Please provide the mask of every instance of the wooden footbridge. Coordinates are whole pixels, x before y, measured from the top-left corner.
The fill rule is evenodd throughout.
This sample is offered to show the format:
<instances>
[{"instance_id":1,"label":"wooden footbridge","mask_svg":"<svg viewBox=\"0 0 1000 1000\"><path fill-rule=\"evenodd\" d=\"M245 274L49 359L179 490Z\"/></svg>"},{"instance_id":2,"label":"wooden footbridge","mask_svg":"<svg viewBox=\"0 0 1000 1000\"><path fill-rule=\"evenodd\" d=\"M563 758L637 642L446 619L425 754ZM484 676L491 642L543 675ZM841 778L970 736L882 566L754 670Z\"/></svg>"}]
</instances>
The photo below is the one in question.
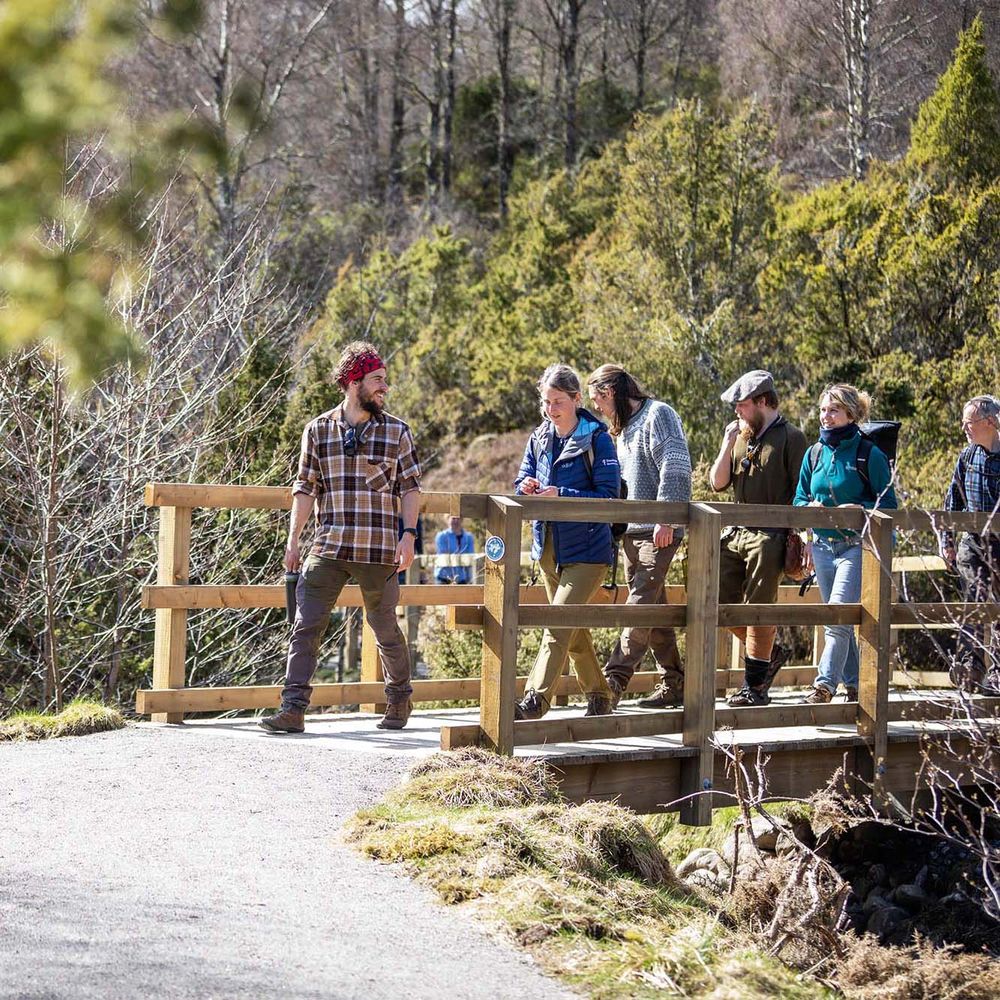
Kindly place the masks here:
<instances>
[{"instance_id":1,"label":"wooden footbridge","mask_svg":"<svg viewBox=\"0 0 1000 1000\"><path fill-rule=\"evenodd\" d=\"M892 691L892 650L894 629L994 625L1000 618L997 604L901 603L894 581L893 541L897 531L925 532L930 550L935 529L984 530L988 515L931 511L868 512L856 509L573 499L427 493L422 508L428 514L455 514L484 521L489 534L503 540L503 555L487 561L483 586L410 585L401 587L402 606L447 606L452 626L483 629L481 678L413 681L413 701L479 700L479 720L441 727L442 749L480 744L508 754L519 750L547 758L569 799L614 798L643 812L677 808L684 823L705 824L731 784L726 768L727 744L753 757L760 748L770 756L769 787L773 796L804 796L823 786L840 765L882 807L890 797L913 793L930 735L945 731L959 753L971 726L995 723L1000 699L946 692ZM163 722L182 722L184 714L273 707L279 703L280 685L215 688L185 688L188 610L212 608L283 608L283 586L195 586L188 583L193 508L289 509L292 493L284 488L150 483L146 503L160 508L157 585L144 588L143 605L156 613L152 690L138 691L137 711ZM544 720L514 723L514 703L524 686L515 669L519 629L540 627L658 626L686 628L684 706L664 711L624 710L612 716L589 718L556 709ZM548 606L542 588L522 586L520 559L523 524L531 520L685 524L687 539L687 588L671 587L668 606L627 606L623 586L615 603ZM859 604L824 605L788 586L776 605L719 604L719 536L730 524L767 528L851 528L865 534L862 595ZM729 662L726 627L747 625L820 626L827 624L858 625L861 660L858 703L794 704L779 698L766 707L729 708L716 695L743 680ZM376 706L384 698L374 637L365 625L361 683L316 684L312 704ZM814 666L782 669L775 686L809 684ZM339 605L361 607L359 588L345 587ZM649 690L657 675L637 673L629 690ZM559 694L578 693L575 678L563 677Z\"/></svg>"}]
</instances>

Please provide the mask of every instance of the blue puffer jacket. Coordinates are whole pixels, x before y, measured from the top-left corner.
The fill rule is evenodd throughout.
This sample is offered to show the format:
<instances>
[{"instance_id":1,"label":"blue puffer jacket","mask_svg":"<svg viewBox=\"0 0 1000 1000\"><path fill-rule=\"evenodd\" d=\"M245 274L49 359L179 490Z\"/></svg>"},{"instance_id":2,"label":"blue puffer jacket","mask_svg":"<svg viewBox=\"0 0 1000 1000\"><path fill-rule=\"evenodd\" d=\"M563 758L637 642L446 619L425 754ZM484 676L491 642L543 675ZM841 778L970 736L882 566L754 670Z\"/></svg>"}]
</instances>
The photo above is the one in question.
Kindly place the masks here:
<instances>
[{"instance_id":1,"label":"blue puffer jacket","mask_svg":"<svg viewBox=\"0 0 1000 1000\"><path fill-rule=\"evenodd\" d=\"M604 424L585 409L578 409L578 424L554 465L552 461L554 426L548 419L534 431L528 441L517 478L514 483L517 493L521 493L520 484L528 476L536 478L543 486L556 486L561 497L618 499L620 495L620 468L615 445ZM610 524L582 522L545 522L533 521L532 559L541 559L546 530L552 530L556 562L559 566L578 562L611 564L614 558ZM592 468L588 468L587 452L591 452Z\"/></svg>"}]
</instances>

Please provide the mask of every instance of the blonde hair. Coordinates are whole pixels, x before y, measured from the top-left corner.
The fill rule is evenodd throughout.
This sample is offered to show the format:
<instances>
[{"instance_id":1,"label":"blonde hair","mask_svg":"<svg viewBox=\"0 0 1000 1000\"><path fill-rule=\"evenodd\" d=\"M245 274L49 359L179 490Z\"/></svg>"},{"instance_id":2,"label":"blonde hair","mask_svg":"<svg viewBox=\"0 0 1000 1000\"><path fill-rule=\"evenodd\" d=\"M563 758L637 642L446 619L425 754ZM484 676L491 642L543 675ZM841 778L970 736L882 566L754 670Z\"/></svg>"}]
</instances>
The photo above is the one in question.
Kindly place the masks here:
<instances>
[{"instance_id":1,"label":"blonde hair","mask_svg":"<svg viewBox=\"0 0 1000 1000\"><path fill-rule=\"evenodd\" d=\"M872 398L868 393L850 384L833 384L827 386L821 394L820 399L821 404L824 398L828 398L842 407L852 422L857 423L865 422L868 418L872 403Z\"/></svg>"}]
</instances>

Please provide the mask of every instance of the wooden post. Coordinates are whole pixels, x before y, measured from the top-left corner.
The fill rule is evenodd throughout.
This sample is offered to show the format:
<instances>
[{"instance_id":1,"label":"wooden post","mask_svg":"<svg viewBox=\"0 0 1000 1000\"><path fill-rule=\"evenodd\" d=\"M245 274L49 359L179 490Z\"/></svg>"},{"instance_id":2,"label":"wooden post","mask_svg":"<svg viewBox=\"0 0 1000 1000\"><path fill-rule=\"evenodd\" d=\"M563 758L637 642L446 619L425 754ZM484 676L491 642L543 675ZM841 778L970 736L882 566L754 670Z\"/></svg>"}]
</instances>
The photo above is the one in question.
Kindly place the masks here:
<instances>
[{"instance_id":1,"label":"wooden post","mask_svg":"<svg viewBox=\"0 0 1000 1000\"><path fill-rule=\"evenodd\" d=\"M186 628L187 609L156 609L155 619L153 669L153 689L179 689L185 686ZM191 507L166 507L160 509L158 549L157 581L158 585L182 585L188 583L190 561ZM153 713L150 718L155 722L183 723L183 712Z\"/></svg>"},{"instance_id":2,"label":"wooden post","mask_svg":"<svg viewBox=\"0 0 1000 1000\"><path fill-rule=\"evenodd\" d=\"M405 610L407 629L406 637L411 663L411 670L415 668L417 649L417 639L421 608L416 606L408 606ZM421 571L416 560L408 569L406 573L406 582L411 585L420 583Z\"/></svg>"},{"instance_id":3,"label":"wooden post","mask_svg":"<svg viewBox=\"0 0 1000 1000\"><path fill-rule=\"evenodd\" d=\"M858 733L868 739L869 756L858 754L857 758L861 767L859 777L870 785L873 807L884 811L887 803L883 785L888 753L888 699L891 670L891 631L893 524L892 515L875 510L870 516L868 535L863 548L860 641L860 659Z\"/></svg>"},{"instance_id":4,"label":"wooden post","mask_svg":"<svg viewBox=\"0 0 1000 1000\"><path fill-rule=\"evenodd\" d=\"M818 625L813 627L813 655L814 665L818 667L825 645L825 632L823 626Z\"/></svg>"},{"instance_id":5,"label":"wooden post","mask_svg":"<svg viewBox=\"0 0 1000 1000\"><path fill-rule=\"evenodd\" d=\"M359 647L359 610L352 608L346 611L347 616L345 657L346 655L345 672L353 676L353 672L359 669L359 661L358 657Z\"/></svg>"},{"instance_id":6,"label":"wooden post","mask_svg":"<svg viewBox=\"0 0 1000 1000\"><path fill-rule=\"evenodd\" d=\"M732 662L733 658L732 650L733 646L729 639L739 642L727 629L718 629L717 634L717 671L723 671L727 673L731 669L735 669ZM728 681L719 681L717 676L716 697L722 699L726 697L728 686Z\"/></svg>"},{"instance_id":7,"label":"wooden post","mask_svg":"<svg viewBox=\"0 0 1000 1000\"><path fill-rule=\"evenodd\" d=\"M363 621L361 639L361 682L375 682L382 681L384 677L382 665L378 650L375 634L368 621L366 612ZM359 705L361 711L379 714L384 713L386 705L383 701Z\"/></svg>"},{"instance_id":8,"label":"wooden post","mask_svg":"<svg viewBox=\"0 0 1000 1000\"><path fill-rule=\"evenodd\" d=\"M487 510L487 527L489 536L497 536L503 541L504 552L501 558L487 558L485 566L483 627L483 653L481 677L480 714L481 739L483 744L501 754L512 755L514 743L514 707L516 696L516 657L517 653L521 531L522 520L520 505L506 496L490 496Z\"/></svg>"},{"instance_id":9,"label":"wooden post","mask_svg":"<svg viewBox=\"0 0 1000 1000\"><path fill-rule=\"evenodd\" d=\"M687 605L686 658L684 684L683 741L685 747L697 747L698 755L681 760L681 793L686 796L710 790L713 784L714 749L712 745L715 722L715 673L717 657L721 515L708 504L692 503L690 509L687 573ZM710 826L712 815L711 795L701 794L685 800L680 809L680 822L689 825Z\"/></svg>"}]
</instances>

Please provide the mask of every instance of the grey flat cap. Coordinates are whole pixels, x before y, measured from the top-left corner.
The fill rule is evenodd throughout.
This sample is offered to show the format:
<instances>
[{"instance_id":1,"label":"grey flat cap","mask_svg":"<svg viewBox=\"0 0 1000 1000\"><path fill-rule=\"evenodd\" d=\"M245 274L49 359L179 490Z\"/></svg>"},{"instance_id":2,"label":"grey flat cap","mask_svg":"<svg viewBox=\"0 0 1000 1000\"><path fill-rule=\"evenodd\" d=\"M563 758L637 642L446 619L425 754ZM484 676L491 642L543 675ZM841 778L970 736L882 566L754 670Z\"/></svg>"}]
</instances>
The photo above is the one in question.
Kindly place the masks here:
<instances>
[{"instance_id":1,"label":"grey flat cap","mask_svg":"<svg viewBox=\"0 0 1000 1000\"><path fill-rule=\"evenodd\" d=\"M739 402L767 392L774 392L774 385L772 375L766 370L754 370L744 374L725 391L720 397L723 402L733 405Z\"/></svg>"}]
</instances>

